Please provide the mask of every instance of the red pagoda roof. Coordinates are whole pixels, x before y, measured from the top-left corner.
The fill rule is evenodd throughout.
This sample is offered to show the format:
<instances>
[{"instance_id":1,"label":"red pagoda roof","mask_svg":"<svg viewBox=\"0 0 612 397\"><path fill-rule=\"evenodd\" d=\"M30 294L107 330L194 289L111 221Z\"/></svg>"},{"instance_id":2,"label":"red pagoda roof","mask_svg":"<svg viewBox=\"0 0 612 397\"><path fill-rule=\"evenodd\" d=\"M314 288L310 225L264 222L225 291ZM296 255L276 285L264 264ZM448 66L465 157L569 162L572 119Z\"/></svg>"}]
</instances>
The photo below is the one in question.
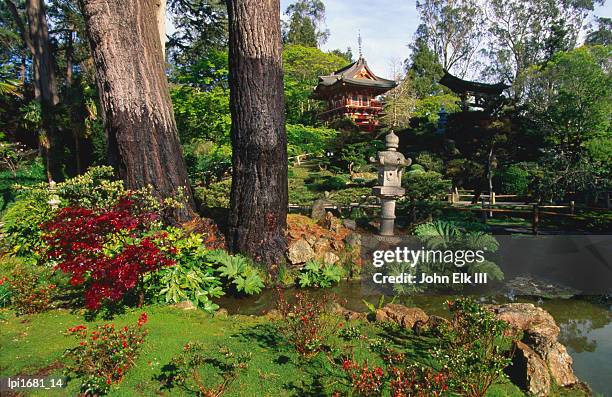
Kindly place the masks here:
<instances>
[{"instance_id":1,"label":"red pagoda roof","mask_svg":"<svg viewBox=\"0 0 612 397\"><path fill-rule=\"evenodd\" d=\"M379 95L397 86L395 81L382 78L374 74L368 66L366 60L361 56L357 61L327 76L320 76L318 84L315 88L312 97L316 99L323 99L331 92L335 91L341 86L348 86L356 88L368 88Z\"/></svg>"}]
</instances>

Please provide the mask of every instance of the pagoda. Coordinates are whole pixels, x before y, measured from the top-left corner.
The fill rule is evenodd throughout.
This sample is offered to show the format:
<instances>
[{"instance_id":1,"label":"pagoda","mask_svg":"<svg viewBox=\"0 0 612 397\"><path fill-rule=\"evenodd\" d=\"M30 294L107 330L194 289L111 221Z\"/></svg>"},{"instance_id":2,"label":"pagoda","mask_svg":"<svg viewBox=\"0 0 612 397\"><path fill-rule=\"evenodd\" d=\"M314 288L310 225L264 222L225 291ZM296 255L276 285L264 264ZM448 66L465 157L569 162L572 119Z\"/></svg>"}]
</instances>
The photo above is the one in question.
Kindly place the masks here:
<instances>
[{"instance_id":1,"label":"pagoda","mask_svg":"<svg viewBox=\"0 0 612 397\"><path fill-rule=\"evenodd\" d=\"M512 86L502 83L491 84L464 80L452 75L446 69L444 76L440 79L439 83L445 86L461 98L461 102L462 110L467 111L473 108L479 108L488 113L492 113L495 110L503 103L502 96L503 91Z\"/></svg>"},{"instance_id":2,"label":"pagoda","mask_svg":"<svg viewBox=\"0 0 612 397\"><path fill-rule=\"evenodd\" d=\"M355 62L326 76L320 76L311 98L327 101L327 109L318 115L321 120L328 122L343 118L350 118L356 124L360 131L371 132L375 131L379 125L378 117L382 112L383 104L377 97L385 93L398 85L395 81L382 78L375 75L368 66L366 60L360 55L359 59Z\"/></svg>"}]
</instances>

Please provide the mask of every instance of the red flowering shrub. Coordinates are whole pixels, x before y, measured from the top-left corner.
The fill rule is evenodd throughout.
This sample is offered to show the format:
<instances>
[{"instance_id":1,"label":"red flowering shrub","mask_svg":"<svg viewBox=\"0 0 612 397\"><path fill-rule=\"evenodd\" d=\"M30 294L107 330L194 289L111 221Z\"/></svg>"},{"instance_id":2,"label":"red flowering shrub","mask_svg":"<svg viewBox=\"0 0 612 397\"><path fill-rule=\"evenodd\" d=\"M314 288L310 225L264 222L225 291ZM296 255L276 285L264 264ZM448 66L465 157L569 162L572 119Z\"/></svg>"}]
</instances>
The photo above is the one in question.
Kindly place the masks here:
<instances>
[{"instance_id":1,"label":"red flowering shrub","mask_svg":"<svg viewBox=\"0 0 612 397\"><path fill-rule=\"evenodd\" d=\"M412 367L390 365L384 370L380 367L369 367L367 363L359 363L350 359L344 359L342 368L346 374L352 391L351 395L363 397L383 396L384 389L388 386L391 397L437 397L448 395L448 374L444 372L437 372L430 369L424 369L412 366ZM396 355L394 359L403 359Z\"/></svg>"},{"instance_id":2,"label":"red flowering shrub","mask_svg":"<svg viewBox=\"0 0 612 397\"><path fill-rule=\"evenodd\" d=\"M384 373L382 367L369 368L367 363L360 364L352 360L344 359L342 367L349 377L350 385L353 391L352 395L363 397L381 396L384 383Z\"/></svg>"},{"instance_id":3,"label":"red flowering shrub","mask_svg":"<svg viewBox=\"0 0 612 397\"><path fill-rule=\"evenodd\" d=\"M5 280L9 286L11 304L17 314L31 314L43 312L51 308L51 299L56 285L47 282L45 275L33 268L25 268L18 265Z\"/></svg>"},{"instance_id":4,"label":"red flowering shrub","mask_svg":"<svg viewBox=\"0 0 612 397\"><path fill-rule=\"evenodd\" d=\"M78 207L68 207L60 210L54 219L42 225L44 241L48 247L45 254L48 259L56 262L59 269L71 275L70 284L75 285L86 285L85 300L86 306L90 309L98 309L104 300L118 301L140 284L142 274L174 263L158 245L147 235L158 218L157 214L145 211L127 197L112 208L95 210Z\"/></svg>"},{"instance_id":5,"label":"red flowering shrub","mask_svg":"<svg viewBox=\"0 0 612 397\"><path fill-rule=\"evenodd\" d=\"M410 368L401 368L392 367L391 371L390 388L392 397L439 397L448 394L448 374L445 372L438 372L428 369L423 369L414 367Z\"/></svg>"},{"instance_id":6,"label":"red flowering shrub","mask_svg":"<svg viewBox=\"0 0 612 397\"><path fill-rule=\"evenodd\" d=\"M292 302L287 301L279 288L278 291L277 308L283 319L283 323L278 329L292 345L294 345L297 351L300 355L307 356L320 352L323 348L327 339L337 328L337 324L333 324L324 317L326 305L334 300L329 296L322 296L317 299L301 292L296 293Z\"/></svg>"},{"instance_id":7,"label":"red flowering shrub","mask_svg":"<svg viewBox=\"0 0 612 397\"><path fill-rule=\"evenodd\" d=\"M84 395L95 396L107 394L112 384L117 384L121 382L126 371L133 366L136 358L147 334L147 331L144 326L147 321L147 313L142 313L136 325L128 326L117 329L114 324L108 324L101 325L90 331L85 325L79 325L68 329L68 334L77 337L79 341L79 345L65 352L63 357L67 359L66 369L68 373L73 373L82 378L81 391Z\"/></svg>"}]
</instances>

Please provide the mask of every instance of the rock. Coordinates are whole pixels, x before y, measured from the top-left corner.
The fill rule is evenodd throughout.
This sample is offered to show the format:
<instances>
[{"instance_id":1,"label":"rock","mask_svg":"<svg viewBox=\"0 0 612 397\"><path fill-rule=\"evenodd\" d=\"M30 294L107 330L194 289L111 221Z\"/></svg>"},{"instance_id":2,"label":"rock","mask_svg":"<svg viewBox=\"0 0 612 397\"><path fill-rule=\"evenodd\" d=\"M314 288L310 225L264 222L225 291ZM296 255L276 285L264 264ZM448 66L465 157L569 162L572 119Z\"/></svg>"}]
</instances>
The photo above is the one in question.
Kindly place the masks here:
<instances>
[{"instance_id":1,"label":"rock","mask_svg":"<svg viewBox=\"0 0 612 397\"><path fill-rule=\"evenodd\" d=\"M310 246L314 246L315 242L317 241L317 237L313 235L309 235L305 237L305 239Z\"/></svg>"},{"instance_id":2,"label":"rock","mask_svg":"<svg viewBox=\"0 0 612 397\"><path fill-rule=\"evenodd\" d=\"M402 326L403 328L412 329L417 322L427 323L429 316L424 311L418 308L411 308L397 304L387 304L381 309L376 310L376 321L379 322L392 321Z\"/></svg>"},{"instance_id":3,"label":"rock","mask_svg":"<svg viewBox=\"0 0 612 397\"><path fill-rule=\"evenodd\" d=\"M573 360L563 345L557 341L559 329L553 317L543 309L527 303L513 303L502 305L487 305L486 307L494 312L497 318L506 321L516 330L524 332L523 342L535 352L545 364L554 380L558 385L565 386L573 385L579 382L572 369Z\"/></svg>"},{"instance_id":4,"label":"rock","mask_svg":"<svg viewBox=\"0 0 612 397\"><path fill-rule=\"evenodd\" d=\"M351 230L356 230L357 225L355 220L347 219L343 219L343 221L342 222L344 227Z\"/></svg>"},{"instance_id":5,"label":"rock","mask_svg":"<svg viewBox=\"0 0 612 397\"><path fill-rule=\"evenodd\" d=\"M565 346L559 342L555 342L551 344L539 344L534 346L534 350L541 356L550 371L550 373L556 384L564 387L573 385L579 382L572 369L573 360L569 354L568 354Z\"/></svg>"},{"instance_id":6,"label":"rock","mask_svg":"<svg viewBox=\"0 0 612 397\"><path fill-rule=\"evenodd\" d=\"M361 246L361 235L355 232L351 232L346 236L344 240L346 244L352 247L357 247Z\"/></svg>"},{"instance_id":7,"label":"rock","mask_svg":"<svg viewBox=\"0 0 612 397\"><path fill-rule=\"evenodd\" d=\"M330 241L328 239L321 237L319 237L315 242L313 246L314 252L320 255L323 253L327 252L331 249L330 245Z\"/></svg>"},{"instance_id":8,"label":"rock","mask_svg":"<svg viewBox=\"0 0 612 397\"><path fill-rule=\"evenodd\" d=\"M428 319L427 323L426 323L429 328L433 329L438 328L443 325L445 325L450 326L451 322L447 319L439 316L434 315L430 315Z\"/></svg>"},{"instance_id":9,"label":"rock","mask_svg":"<svg viewBox=\"0 0 612 397\"><path fill-rule=\"evenodd\" d=\"M360 320L367 320L367 313L354 311L345 308L337 302L332 306L332 313L344 317L347 321Z\"/></svg>"},{"instance_id":10,"label":"rock","mask_svg":"<svg viewBox=\"0 0 612 397\"><path fill-rule=\"evenodd\" d=\"M335 233L339 233L342 228L342 221L334 216L331 212L327 212L325 215L324 219L322 219L319 223L321 226Z\"/></svg>"},{"instance_id":11,"label":"rock","mask_svg":"<svg viewBox=\"0 0 612 397\"><path fill-rule=\"evenodd\" d=\"M551 386L551 379L546 364L535 351L526 344L520 341L515 343L514 354L512 360L512 364L508 369L509 375L512 382L530 394L539 397L549 396Z\"/></svg>"},{"instance_id":12,"label":"rock","mask_svg":"<svg viewBox=\"0 0 612 397\"><path fill-rule=\"evenodd\" d=\"M190 300L186 300L173 305L171 306L173 307L184 310L194 310L197 308Z\"/></svg>"},{"instance_id":13,"label":"rock","mask_svg":"<svg viewBox=\"0 0 612 397\"><path fill-rule=\"evenodd\" d=\"M323 260L325 264L329 265L333 265L334 264L340 260L340 257L332 252L326 252Z\"/></svg>"},{"instance_id":14,"label":"rock","mask_svg":"<svg viewBox=\"0 0 612 397\"><path fill-rule=\"evenodd\" d=\"M307 241L303 239L299 239L290 243L288 250L287 256L290 263L294 265L301 264L306 262L311 259L315 258L315 253L311 246L309 245Z\"/></svg>"},{"instance_id":15,"label":"rock","mask_svg":"<svg viewBox=\"0 0 612 397\"><path fill-rule=\"evenodd\" d=\"M340 251L344 249L344 243L341 241L336 240L332 240L331 243L332 248L337 251Z\"/></svg>"},{"instance_id":16,"label":"rock","mask_svg":"<svg viewBox=\"0 0 612 397\"><path fill-rule=\"evenodd\" d=\"M519 330L525 332L526 336L535 341L545 339L552 340L556 340L560 330L553 318L548 312L541 308L529 303L511 303L500 305L484 305L495 314L497 318L506 322L512 326L515 330Z\"/></svg>"},{"instance_id":17,"label":"rock","mask_svg":"<svg viewBox=\"0 0 612 397\"><path fill-rule=\"evenodd\" d=\"M226 318L230 315L229 314L228 310L224 308L220 308L215 312L214 317L221 318Z\"/></svg>"},{"instance_id":18,"label":"rock","mask_svg":"<svg viewBox=\"0 0 612 397\"><path fill-rule=\"evenodd\" d=\"M326 206L327 206L331 205L329 201L325 199L319 199L315 200L311 208L311 212L310 217L314 219L316 222L320 221L325 217L326 213Z\"/></svg>"}]
</instances>

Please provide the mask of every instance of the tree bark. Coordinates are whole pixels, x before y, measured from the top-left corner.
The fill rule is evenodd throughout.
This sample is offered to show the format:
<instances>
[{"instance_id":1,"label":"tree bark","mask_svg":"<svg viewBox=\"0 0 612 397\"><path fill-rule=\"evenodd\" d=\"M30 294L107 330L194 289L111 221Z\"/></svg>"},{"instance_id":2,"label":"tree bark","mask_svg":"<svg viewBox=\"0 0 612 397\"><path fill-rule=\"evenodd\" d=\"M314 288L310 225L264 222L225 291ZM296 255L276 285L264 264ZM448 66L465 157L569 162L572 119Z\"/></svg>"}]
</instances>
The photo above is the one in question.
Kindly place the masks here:
<instances>
[{"instance_id":1,"label":"tree bark","mask_svg":"<svg viewBox=\"0 0 612 397\"><path fill-rule=\"evenodd\" d=\"M157 8L156 17L161 45L162 51L162 57L165 61L166 50L165 52L166 36L166 0L157 0Z\"/></svg>"},{"instance_id":2,"label":"tree bark","mask_svg":"<svg viewBox=\"0 0 612 397\"><path fill-rule=\"evenodd\" d=\"M192 197L173 112L163 60L157 20L157 7L153 0L79 0L86 22L86 28L93 56L108 142L109 160L118 170L129 189L137 189L151 185L155 195L161 198L177 197L179 190L185 191L185 207L172 213L169 220L176 222L188 221L195 216L195 207Z\"/></svg>"},{"instance_id":3,"label":"tree bark","mask_svg":"<svg viewBox=\"0 0 612 397\"><path fill-rule=\"evenodd\" d=\"M278 0L228 0L229 31L230 105L232 117L233 177L228 241L232 250L245 253L267 264L272 272L283 259L287 246L285 233L288 204L287 175L287 142L285 124L280 24L280 5Z\"/></svg>"}]
</instances>

